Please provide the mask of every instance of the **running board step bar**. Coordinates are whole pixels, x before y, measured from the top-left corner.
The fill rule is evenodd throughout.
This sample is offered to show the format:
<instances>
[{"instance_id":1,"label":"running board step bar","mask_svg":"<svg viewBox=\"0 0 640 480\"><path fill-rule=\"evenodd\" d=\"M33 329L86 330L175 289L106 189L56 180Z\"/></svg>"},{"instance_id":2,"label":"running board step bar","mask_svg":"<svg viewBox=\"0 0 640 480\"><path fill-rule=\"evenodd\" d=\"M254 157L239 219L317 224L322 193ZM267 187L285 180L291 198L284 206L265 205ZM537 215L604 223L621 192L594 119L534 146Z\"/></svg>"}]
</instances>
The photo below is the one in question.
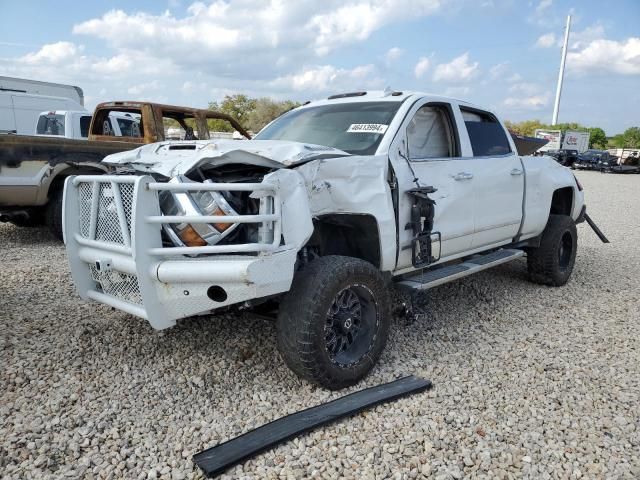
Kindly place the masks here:
<instances>
[{"instance_id":1,"label":"running board step bar","mask_svg":"<svg viewBox=\"0 0 640 480\"><path fill-rule=\"evenodd\" d=\"M355 392L332 401L291 414L273 421L218 445L193 455L194 461L208 477L218 475L234 465L271 448L287 440L344 417L353 415L365 409L409 395L428 390L432 387L432 381L411 375L391 382Z\"/></svg>"},{"instance_id":2,"label":"running board step bar","mask_svg":"<svg viewBox=\"0 0 640 480\"><path fill-rule=\"evenodd\" d=\"M406 277L397 282L397 287L414 290L423 290L432 288L449 282L516 259L524 256L524 251L516 249L502 249L483 255L478 255L470 258L461 263L425 271L417 275Z\"/></svg>"}]
</instances>

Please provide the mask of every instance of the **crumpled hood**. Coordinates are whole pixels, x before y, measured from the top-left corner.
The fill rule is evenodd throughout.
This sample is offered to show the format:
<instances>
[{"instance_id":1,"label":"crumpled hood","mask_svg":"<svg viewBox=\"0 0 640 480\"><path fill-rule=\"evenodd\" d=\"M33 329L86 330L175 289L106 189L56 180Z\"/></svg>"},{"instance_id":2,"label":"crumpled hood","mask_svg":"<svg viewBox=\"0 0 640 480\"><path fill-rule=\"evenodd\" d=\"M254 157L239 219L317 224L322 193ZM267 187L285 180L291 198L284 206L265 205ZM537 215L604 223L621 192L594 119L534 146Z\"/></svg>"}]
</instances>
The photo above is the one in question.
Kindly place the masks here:
<instances>
[{"instance_id":1,"label":"crumpled hood","mask_svg":"<svg viewBox=\"0 0 640 480\"><path fill-rule=\"evenodd\" d=\"M121 152L107 156L102 162L114 166L128 166L142 172L154 172L169 177L187 173L194 168L202 164L221 165L231 163L242 163L277 168L287 167L318 159L351 155L344 151L329 147L290 141L270 140L199 140L195 141L168 141L145 145L133 150Z\"/></svg>"}]
</instances>

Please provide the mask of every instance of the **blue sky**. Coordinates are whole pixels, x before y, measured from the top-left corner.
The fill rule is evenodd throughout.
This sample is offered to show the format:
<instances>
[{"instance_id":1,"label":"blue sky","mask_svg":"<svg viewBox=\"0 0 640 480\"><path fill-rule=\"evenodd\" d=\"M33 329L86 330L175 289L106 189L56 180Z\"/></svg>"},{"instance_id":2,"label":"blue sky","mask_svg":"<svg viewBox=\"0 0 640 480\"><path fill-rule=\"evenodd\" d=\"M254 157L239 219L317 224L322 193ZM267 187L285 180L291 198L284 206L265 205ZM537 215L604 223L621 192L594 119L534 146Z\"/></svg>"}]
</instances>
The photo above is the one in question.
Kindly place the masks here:
<instances>
[{"instance_id":1,"label":"blue sky","mask_svg":"<svg viewBox=\"0 0 640 480\"><path fill-rule=\"evenodd\" d=\"M75 84L84 89L89 107L106 100L143 99L202 107L233 92L305 101L348 90L392 88L450 95L490 107L509 120L537 119L550 122L566 14L572 14L572 32L559 121L576 121L589 126L601 126L610 136L640 123L640 0L617 0L605 6L598 0L327 0L320 2L308 0L256 0L104 2L40 1L19 2L0 0L0 74Z\"/></svg>"}]
</instances>

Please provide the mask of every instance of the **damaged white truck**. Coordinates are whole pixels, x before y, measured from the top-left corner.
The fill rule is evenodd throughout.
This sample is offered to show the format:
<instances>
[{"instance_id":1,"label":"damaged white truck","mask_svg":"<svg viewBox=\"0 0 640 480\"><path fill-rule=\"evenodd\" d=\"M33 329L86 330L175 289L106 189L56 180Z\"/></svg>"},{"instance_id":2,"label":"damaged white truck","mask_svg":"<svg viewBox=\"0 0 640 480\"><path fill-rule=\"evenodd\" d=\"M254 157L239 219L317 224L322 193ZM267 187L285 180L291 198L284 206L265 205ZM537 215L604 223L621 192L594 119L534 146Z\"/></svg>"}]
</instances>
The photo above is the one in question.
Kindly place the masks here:
<instances>
[{"instance_id":1,"label":"damaged white truck","mask_svg":"<svg viewBox=\"0 0 640 480\"><path fill-rule=\"evenodd\" d=\"M570 171L549 157L519 156L513 138L492 112L454 99L421 94L385 91L342 94L301 106L276 119L251 140L164 141L109 156L103 161L114 169L113 175L68 177L63 201L65 240L73 278L82 298L98 301L147 320L156 330L173 326L178 319L229 308L251 308L267 302L278 305L277 343L286 364L300 377L334 390L354 384L368 373L379 358L386 343L391 320L389 291L394 284L413 292L426 289L526 255L531 281L558 287L566 283L574 267L577 245L576 224L586 216L582 188Z\"/></svg>"}]
</instances>

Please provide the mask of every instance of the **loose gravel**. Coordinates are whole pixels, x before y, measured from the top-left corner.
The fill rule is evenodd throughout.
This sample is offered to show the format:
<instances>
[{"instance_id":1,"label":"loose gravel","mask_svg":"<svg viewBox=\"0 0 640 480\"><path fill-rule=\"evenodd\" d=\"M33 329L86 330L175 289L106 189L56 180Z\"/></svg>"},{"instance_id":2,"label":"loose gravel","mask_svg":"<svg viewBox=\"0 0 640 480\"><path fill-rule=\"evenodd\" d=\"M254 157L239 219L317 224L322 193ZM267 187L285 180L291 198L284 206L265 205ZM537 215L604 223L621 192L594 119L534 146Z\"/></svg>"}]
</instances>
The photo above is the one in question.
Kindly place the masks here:
<instances>
[{"instance_id":1,"label":"loose gravel","mask_svg":"<svg viewBox=\"0 0 640 480\"><path fill-rule=\"evenodd\" d=\"M63 247L42 229L22 229L0 224L0 346L0 475L4 478L202 478L191 457L194 453L289 413L410 373L430 378L436 387L430 392L383 405L298 438L229 470L222 478L418 478L457 479L468 476L490 478L640 478L640 177L581 172L590 213L613 243L602 245L584 223L579 226L579 252L572 280L563 288L542 287L526 281L526 262L520 260L430 291L423 318L412 324L396 318L382 362L362 384L343 392L329 392L300 381L285 367L276 350L274 323L248 314L189 319L164 332L154 332L146 322L107 307L81 301L74 291Z\"/></svg>"}]
</instances>

